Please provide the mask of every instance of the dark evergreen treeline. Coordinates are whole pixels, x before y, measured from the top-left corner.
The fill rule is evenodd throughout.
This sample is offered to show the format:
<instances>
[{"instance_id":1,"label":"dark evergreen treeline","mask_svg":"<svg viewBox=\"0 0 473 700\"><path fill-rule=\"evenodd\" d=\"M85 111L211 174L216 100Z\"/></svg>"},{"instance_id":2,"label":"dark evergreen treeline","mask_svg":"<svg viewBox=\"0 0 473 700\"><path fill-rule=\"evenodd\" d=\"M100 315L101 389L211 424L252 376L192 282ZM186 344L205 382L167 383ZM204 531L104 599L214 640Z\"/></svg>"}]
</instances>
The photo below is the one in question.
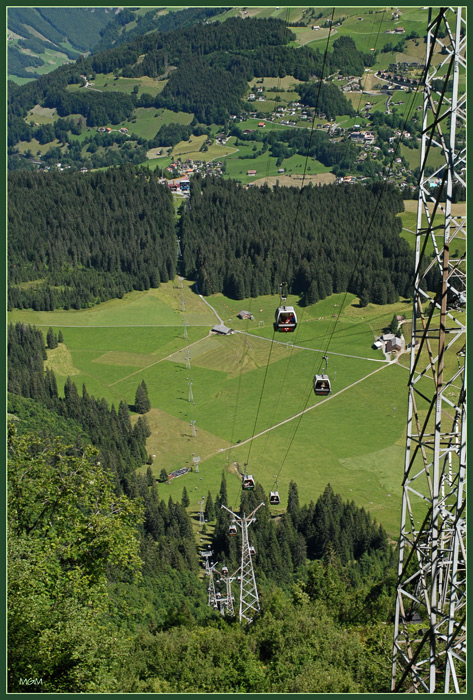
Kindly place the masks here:
<instances>
[{"instance_id":1,"label":"dark evergreen treeline","mask_svg":"<svg viewBox=\"0 0 473 700\"><path fill-rule=\"evenodd\" d=\"M350 116L354 116L356 112L351 103L339 89L332 83L308 83L310 84L301 85L299 91L301 103L315 108L317 116L324 112L327 119L331 119L338 115L346 114Z\"/></svg>"},{"instance_id":2,"label":"dark evergreen treeline","mask_svg":"<svg viewBox=\"0 0 473 700\"><path fill-rule=\"evenodd\" d=\"M63 117L73 114L80 114L84 116L88 126L92 127L109 123L117 124L131 117L135 104L133 96L117 92L102 92L80 91L68 92L64 90L51 90L45 97L43 103L45 107L56 109L59 116Z\"/></svg>"},{"instance_id":3,"label":"dark evergreen treeline","mask_svg":"<svg viewBox=\"0 0 473 700\"><path fill-rule=\"evenodd\" d=\"M117 410L112 404L111 408L105 399L96 399L89 395L84 384L80 395L73 381L68 377L64 387L64 398L59 397L55 373L48 369L44 370L43 362L46 357L44 336L41 331L28 325L18 323L8 325L8 391L12 393L35 401L81 427L81 431L100 451L100 461L113 473L118 488L126 487L127 477L147 461L146 439L149 435L149 428L145 417L141 415L133 427L131 423L129 407L125 401L121 400Z\"/></svg>"},{"instance_id":4,"label":"dark evergreen treeline","mask_svg":"<svg viewBox=\"0 0 473 700\"><path fill-rule=\"evenodd\" d=\"M391 303L409 294L413 255L406 241L400 238L400 220L394 215L403 209L402 199L394 187L385 185L305 187L301 192L295 188L244 188L233 181L193 177L192 195L177 225L182 244L185 276L196 279L203 294L221 291L235 299L277 292L281 279L287 280L291 293L301 295L301 304L311 304L331 294L348 291L358 295L364 303ZM111 298L120 298L131 289L146 290L174 277L176 270L176 231L169 188L159 184L156 173L127 167L89 174L34 173L19 171L9 174L9 283L8 308L54 309L59 307L80 309ZM346 150L331 149L325 134L315 134L309 148L320 160L346 157ZM287 132L293 153L306 149L308 135L300 131ZM268 134L263 145L282 158L286 156L275 134Z\"/></svg>"},{"instance_id":5,"label":"dark evergreen treeline","mask_svg":"<svg viewBox=\"0 0 473 700\"><path fill-rule=\"evenodd\" d=\"M290 482L287 511L275 520L271 516L270 508L263 508L258 511L255 524L251 525L250 540L256 551L255 560L259 576L283 585L293 581L295 573L299 575L308 560L324 560L328 558L338 562L339 566L344 567L352 586L357 587L368 575L382 579L393 564L393 550L389 545L385 529L375 522L363 508L358 508L353 501L343 503L341 496L335 493L329 484L315 503L311 501L308 505L300 506L296 482ZM225 479L223 478L214 513L216 524L212 539L212 547L215 559L235 570L240 565L238 537L229 535L230 514L221 505L227 505ZM261 486L257 483L254 492L242 492L239 512L249 514L263 501L267 501Z\"/></svg>"},{"instance_id":6,"label":"dark evergreen treeline","mask_svg":"<svg viewBox=\"0 0 473 700\"><path fill-rule=\"evenodd\" d=\"M93 173L72 173L68 176L58 173L33 173L21 171L10 173L8 193L9 240L8 245L9 307L31 307L36 309L79 308L112 298L120 298L128 291L158 286L175 275L177 253L174 228L172 198L167 187L159 184L157 175L149 170L124 167ZM36 285L22 287L21 282L40 280Z\"/></svg>"},{"instance_id":7,"label":"dark evergreen treeline","mask_svg":"<svg viewBox=\"0 0 473 700\"><path fill-rule=\"evenodd\" d=\"M208 178L203 180L194 178L191 185L192 196L179 221L185 275L197 280L202 294L221 292L235 299L277 292L281 280L287 281L290 292L301 295L303 304L311 304L333 293L348 291L360 296L362 303L392 303L402 296L409 296L413 254L408 245L399 235L402 222L394 215L403 209L403 201L393 186L342 186L306 187L302 189L279 187L244 188L232 181Z\"/></svg>"}]
</instances>

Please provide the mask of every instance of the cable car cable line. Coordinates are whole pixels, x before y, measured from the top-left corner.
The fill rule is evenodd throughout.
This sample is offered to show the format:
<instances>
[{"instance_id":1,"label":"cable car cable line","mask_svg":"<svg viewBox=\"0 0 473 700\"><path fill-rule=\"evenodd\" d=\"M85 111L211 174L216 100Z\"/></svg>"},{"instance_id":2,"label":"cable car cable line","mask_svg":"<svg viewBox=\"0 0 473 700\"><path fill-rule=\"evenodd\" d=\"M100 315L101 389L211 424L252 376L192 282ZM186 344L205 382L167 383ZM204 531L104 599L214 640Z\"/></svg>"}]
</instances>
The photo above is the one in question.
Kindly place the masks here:
<instances>
[{"instance_id":1,"label":"cable car cable line","mask_svg":"<svg viewBox=\"0 0 473 700\"><path fill-rule=\"evenodd\" d=\"M345 306L348 290L344 294L342 302L334 323L332 330L329 334L322 359L320 360L319 367L314 376L314 384L308 394L304 409L300 414L292 436L280 467L278 477L281 472L295 438L302 417L306 411L313 390L315 390L318 384L317 379L319 377L320 386L323 381L321 373L321 366L323 362L327 365L326 358L337 326L340 320L341 314ZM363 238L361 247L354 265L350 279L347 285L348 289L361 261L363 252L373 225L375 215L380 204L383 195L387 187L388 183L383 180L383 187L378 195L365 235ZM418 87L410 100L404 122L406 126L417 93ZM396 154L392 154L390 166L392 166ZM330 383L328 379L328 388L330 392ZM328 392L326 392L320 395L326 396Z\"/></svg>"},{"instance_id":2,"label":"cable car cable line","mask_svg":"<svg viewBox=\"0 0 473 700\"><path fill-rule=\"evenodd\" d=\"M302 181L297 202L294 220L287 258L285 279L288 278L289 267L300 208L302 193L307 170L311 144L313 136L315 121L323 77L325 69L332 30L333 20L335 10L335 6L332 10L332 15L324 53L321 74L319 80L316 101L309 136L309 141L304 166ZM286 309L284 304L283 304L276 310L275 321L273 328L273 342L276 330L280 330L284 332L294 331L297 325L297 317L293 306ZM253 431L253 435L255 434L257 421L258 419L272 352L273 343L272 343L267 363L262 387ZM286 282L280 282L280 302L285 298L283 295L283 288L288 286ZM253 440L250 440L247 462L249 463ZM278 407L282 389L282 383L279 394L274 410ZM286 369L287 374L292 353L291 354Z\"/></svg>"}]
</instances>

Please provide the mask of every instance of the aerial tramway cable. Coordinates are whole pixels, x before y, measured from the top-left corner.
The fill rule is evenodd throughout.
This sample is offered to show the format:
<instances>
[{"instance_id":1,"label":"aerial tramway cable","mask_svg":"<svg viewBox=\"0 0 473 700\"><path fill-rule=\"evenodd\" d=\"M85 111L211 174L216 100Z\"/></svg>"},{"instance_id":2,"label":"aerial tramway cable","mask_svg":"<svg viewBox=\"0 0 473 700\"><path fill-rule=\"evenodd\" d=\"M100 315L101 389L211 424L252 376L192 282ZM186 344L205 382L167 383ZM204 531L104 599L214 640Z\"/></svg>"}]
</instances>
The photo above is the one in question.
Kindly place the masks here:
<instances>
[{"instance_id":1,"label":"aerial tramway cable","mask_svg":"<svg viewBox=\"0 0 473 700\"><path fill-rule=\"evenodd\" d=\"M324 53L321 74L319 80L317 96L310 131L309 140L304 167L303 176L296 207L296 211L289 248L288 261L290 258L293 246L296 227L299 214L302 192L307 171L309 156L318 104L324 72L327 60L328 51L332 30L335 8L333 8L331 20ZM270 350L267 361L254 424L253 431L253 437L256 432L256 427L259 415L263 396L267 378L273 348L276 329L276 323L273 327L273 335ZM247 460L245 467L249 465L253 441L251 438L249 445ZM286 264L286 278L289 268L289 262ZM252 476L247 474L245 469L244 477ZM289 368L289 362L286 368L286 375ZM280 390L278 401L281 394Z\"/></svg>"},{"instance_id":2,"label":"aerial tramway cable","mask_svg":"<svg viewBox=\"0 0 473 700\"><path fill-rule=\"evenodd\" d=\"M378 195L367 229L350 278L347 287L348 287L356 272L361 261L363 252L370 235L375 215L383 195L388 183L383 181L384 186ZM321 364L326 360L332 340L348 295L348 291L346 291L338 313L335 320L330 334L329 334L322 358L314 378L314 387L315 389L316 377L321 373ZM286 460L293 443L303 415L306 408L312 395L312 386L308 393L304 409L299 416L287 449L283 459L277 476L279 476ZM411 96L408 107L407 105L404 121L404 127L407 123L411 112L419 89L419 84L414 92ZM395 152L391 158L390 166L392 166L395 156Z\"/></svg>"}]
</instances>

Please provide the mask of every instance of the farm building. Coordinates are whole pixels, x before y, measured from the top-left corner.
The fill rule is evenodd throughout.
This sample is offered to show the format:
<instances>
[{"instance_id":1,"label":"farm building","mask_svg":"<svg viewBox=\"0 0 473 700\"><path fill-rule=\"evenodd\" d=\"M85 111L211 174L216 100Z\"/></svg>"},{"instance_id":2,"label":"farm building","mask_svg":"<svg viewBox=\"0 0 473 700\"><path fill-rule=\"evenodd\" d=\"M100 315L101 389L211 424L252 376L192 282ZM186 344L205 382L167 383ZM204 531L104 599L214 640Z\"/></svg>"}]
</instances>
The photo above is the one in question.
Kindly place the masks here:
<instances>
[{"instance_id":1,"label":"farm building","mask_svg":"<svg viewBox=\"0 0 473 700\"><path fill-rule=\"evenodd\" d=\"M211 329L211 333L222 335L226 335L233 334L234 330L230 328L229 328L223 324L217 324Z\"/></svg>"},{"instance_id":2,"label":"farm building","mask_svg":"<svg viewBox=\"0 0 473 700\"><path fill-rule=\"evenodd\" d=\"M403 349L405 344L405 341L403 335L399 338L392 333L385 333L374 343L373 347L377 349L384 348L384 352L387 353L395 351L399 351Z\"/></svg>"},{"instance_id":3,"label":"farm building","mask_svg":"<svg viewBox=\"0 0 473 700\"><path fill-rule=\"evenodd\" d=\"M251 314L251 312L244 310L243 310L239 312L237 316L241 319L248 319L253 320L253 314Z\"/></svg>"}]
</instances>

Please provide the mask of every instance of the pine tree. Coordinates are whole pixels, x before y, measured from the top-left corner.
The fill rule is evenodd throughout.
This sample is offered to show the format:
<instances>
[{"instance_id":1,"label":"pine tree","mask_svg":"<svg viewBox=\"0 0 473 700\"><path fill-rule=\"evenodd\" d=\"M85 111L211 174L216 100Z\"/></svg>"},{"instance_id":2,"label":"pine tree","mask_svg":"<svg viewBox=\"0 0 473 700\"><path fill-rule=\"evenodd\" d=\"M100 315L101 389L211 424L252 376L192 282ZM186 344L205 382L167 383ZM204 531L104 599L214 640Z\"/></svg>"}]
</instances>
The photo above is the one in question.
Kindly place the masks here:
<instances>
[{"instance_id":1,"label":"pine tree","mask_svg":"<svg viewBox=\"0 0 473 700\"><path fill-rule=\"evenodd\" d=\"M57 347L58 345L58 340L51 326L48 330L47 335L47 346L49 349L53 349Z\"/></svg>"},{"instance_id":2,"label":"pine tree","mask_svg":"<svg viewBox=\"0 0 473 700\"><path fill-rule=\"evenodd\" d=\"M397 333L399 325L396 314L394 314L390 324L389 327L389 332L395 334Z\"/></svg>"},{"instance_id":3,"label":"pine tree","mask_svg":"<svg viewBox=\"0 0 473 700\"><path fill-rule=\"evenodd\" d=\"M61 330L59 330L58 335L58 343L63 343L64 341L63 335Z\"/></svg>"},{"instance_id":4,"label":"pine tree","mask_svg":"<svg viewBox=\"0 0 473 700\"><path fill-rule=\"evenodd\" d=\"M190 501L188 493L186 488L184 485L181 501L182 506L186 508L190 505Z\"/></svg>"},{"instance_id":5,"label":"pine tree","mask_svg":"<svg viewBox=\"0 0 473 700\"><path fill-rule=\"evenodd\" d=\"M288 500L287 511L290 515L293 523L297 530L300 518L300 514L299 499L297 485L292 479L289 485Z\"/></svg>"},{"instance_id":6,"label":"pine tree","mask_svg":"<svg viewBox=\"0 0 473 700\"><path fill-rule=\"evenodd\" d=\"M212 497L210 491L208 491L204 513L204 518L209 521L215 519L215 509Z\"/></svg>"},{"instance_id":7,"label":"pine tree","mask_svg":"<svg viewBox=\"0 0 473 700\"><path fill-rule=\"evenodd\" d=\"M163 467L161 470L160 474L159 481L163 483L167 481L168 477L167 473L165 468Z\"/></svg>"},{"instance_id":8,"label":"pine tree","mask_svg":"<svg viewBox=\"0 0 473 700\"><path fill-rule=\"evenodd\" d=\"M152 471L150 467L148 467L146 473L147 485L152 487L155 482L154 475L153 477Z\"/></svg>"},{"instance_id":9,"label":"pine tree","mask_svg":"<svg viewBox=\"0 0 473 700\"><path fill-rule=\"evenodd\" d=\"M135 398L135 403L134 407L136 412L142 414L146 413L151 409L151 404L148 396L146 384L143 380L138 387L136 391Z\"/></svg>"},{"instance_id":10,"label":"pine tree","mask_svg":"<svg viewBox=\"0 0 473 700\"><path fill-rule=\"evenodd\" d=\"M215 508L218 509L223 505L227 505L227 501L228 499L226 483L225 471L223 471L222 476L219 494L217 496L215 502Z\"/></svg>"}]
</instances>

